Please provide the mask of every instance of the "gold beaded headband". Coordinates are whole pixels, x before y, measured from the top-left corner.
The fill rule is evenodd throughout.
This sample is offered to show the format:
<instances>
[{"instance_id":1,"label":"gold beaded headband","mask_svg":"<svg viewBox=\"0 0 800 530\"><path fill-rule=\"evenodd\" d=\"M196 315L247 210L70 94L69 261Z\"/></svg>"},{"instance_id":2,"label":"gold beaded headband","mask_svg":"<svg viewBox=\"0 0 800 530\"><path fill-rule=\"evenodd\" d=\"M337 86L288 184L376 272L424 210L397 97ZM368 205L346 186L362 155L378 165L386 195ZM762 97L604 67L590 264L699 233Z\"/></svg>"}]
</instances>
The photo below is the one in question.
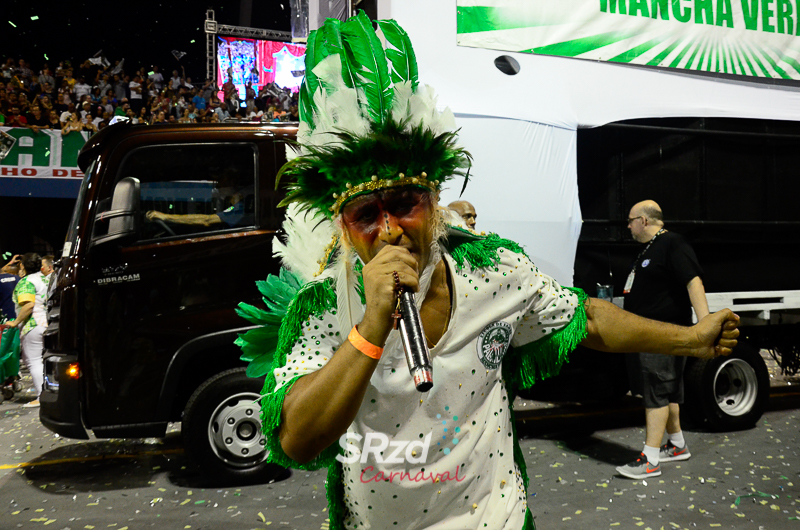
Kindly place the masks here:
<instances>
[{"instance_id":1,"label":"gold beaded headband","mask_svg":"<svg viewBox=\"0 0 800 530\"><path fill-rule=\"evenodd\" d=\"M333 193L333 197L337 201L328 209L333 213L333 217L338 216L343 205L350 199L361 194L376 191L381 189L413 185L423 187L433 191L437 191L439 184L438 180L431 181L427 179L427 172L421 172L419 176L410 177L400 173L396 179L379 179L375 174L369 180L354 186L350 183L346 183L346 190L340 194Z\"/></svg>"}]
</instances>

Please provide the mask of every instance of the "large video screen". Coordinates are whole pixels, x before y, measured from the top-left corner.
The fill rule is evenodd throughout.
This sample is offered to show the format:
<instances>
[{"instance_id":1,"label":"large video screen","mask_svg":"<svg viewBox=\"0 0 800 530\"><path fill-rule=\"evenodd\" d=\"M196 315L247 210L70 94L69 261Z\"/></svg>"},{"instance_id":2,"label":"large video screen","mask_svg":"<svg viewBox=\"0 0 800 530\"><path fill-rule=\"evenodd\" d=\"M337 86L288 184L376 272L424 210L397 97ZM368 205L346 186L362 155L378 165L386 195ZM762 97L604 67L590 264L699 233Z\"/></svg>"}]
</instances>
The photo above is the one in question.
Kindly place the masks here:
<instances>
[{"instance_id":1,"label":"large video screen","mask_svg":"<svg viewBox=\"0 0 800 530\"><path fill-rule=\"evenodd\" d=\"M274 41L217 36L217 82L220 89L230 78L236 87L241 101L245 101L245 87L249 82L257 94L264 85L274 83L282 88L288 88L295 92L299 90L303 77L305 54L305 45Z\"/></svg>"}]
</instances>

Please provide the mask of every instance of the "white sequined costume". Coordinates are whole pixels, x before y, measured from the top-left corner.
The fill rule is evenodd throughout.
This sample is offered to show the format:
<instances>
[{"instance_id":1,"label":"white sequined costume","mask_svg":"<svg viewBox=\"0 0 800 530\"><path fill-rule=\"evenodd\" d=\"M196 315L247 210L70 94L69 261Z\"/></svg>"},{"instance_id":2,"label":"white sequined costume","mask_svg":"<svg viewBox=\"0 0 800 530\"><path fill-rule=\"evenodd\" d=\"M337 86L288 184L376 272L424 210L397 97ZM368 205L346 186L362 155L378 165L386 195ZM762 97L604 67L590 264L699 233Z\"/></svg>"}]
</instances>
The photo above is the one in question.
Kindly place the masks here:
<instances>
[{"instance_id":1,"label":"white sequined costume","mask_svg":"<svg viewBox=\"0 0 800 530\"><path fill-rule=\"evenodd\" d=\"M516 350L552 335L572 321L580 302L578 293L562 287L539 270L524 254L500 247L495 265L473 269L468 262L458 264L447 251L442 252L453 281L451 318L445 334L431 351L435 386L429 393L418 393L413 384L396 330L392 332L358 413L348 432L364 436L368 433L385 433L392 442L417 442L409 451L414 460L421 458L423 444L429 435L429 450L424 463L407 462L406 444L399 450L399 463L389 463L397 443L384 450L381 463L370 453L366 462L343 463L344 528L363 529L523 529L526 520L527 502L521 471L515 462L515 444L509 391L501 373L509 342ZM295 378L322 368L344 341L350 329L341 329L335 308L303 321L302 332L282 366L274 370L277 393ZM350 443L363 450L365 439L352 437ZM371 446L378 446L381 439L372 439Z\"/></svg>"}]
</instances>

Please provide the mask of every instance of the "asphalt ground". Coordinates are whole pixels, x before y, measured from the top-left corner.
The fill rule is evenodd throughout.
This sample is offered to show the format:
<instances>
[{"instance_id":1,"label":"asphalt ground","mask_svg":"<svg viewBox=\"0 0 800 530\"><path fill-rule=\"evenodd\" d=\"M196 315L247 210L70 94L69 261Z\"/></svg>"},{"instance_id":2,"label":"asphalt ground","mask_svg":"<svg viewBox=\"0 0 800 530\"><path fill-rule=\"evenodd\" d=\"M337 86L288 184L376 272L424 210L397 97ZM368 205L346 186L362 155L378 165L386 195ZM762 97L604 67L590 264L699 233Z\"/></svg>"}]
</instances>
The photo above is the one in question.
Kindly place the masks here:
<instances>
[{"instance_id":1,"label":"asphalt ground","mask_svg":"<svg viewBox=\"0 0 800 530\"><path fill-rule=\"evenodd\" d=\"M669 529L722 528L778 530L800 528L798 432L799 386L783 379L773 386L769 410L754 428L737 432L715 433L687 429L685 433L693 458L683 462L662 464L662 476L645 481L617 477L614 468L636 458L644 440L643 413L638 399L629 397L610 406L517 402L521 443L530 479L527 497L539 530L558 528L620 528ZM38 410L21 407L31 398L20 395L0 406L0 529L29 528L134 530L139 528L196 529L328 529L324 488L325 472L286 472L271 483L238 487L225 487L202 475L190 464L181 447L179 425L172 426L165 439L76 441L62 438L45 429L38 420Z\"/></svg>"}]
</instances>

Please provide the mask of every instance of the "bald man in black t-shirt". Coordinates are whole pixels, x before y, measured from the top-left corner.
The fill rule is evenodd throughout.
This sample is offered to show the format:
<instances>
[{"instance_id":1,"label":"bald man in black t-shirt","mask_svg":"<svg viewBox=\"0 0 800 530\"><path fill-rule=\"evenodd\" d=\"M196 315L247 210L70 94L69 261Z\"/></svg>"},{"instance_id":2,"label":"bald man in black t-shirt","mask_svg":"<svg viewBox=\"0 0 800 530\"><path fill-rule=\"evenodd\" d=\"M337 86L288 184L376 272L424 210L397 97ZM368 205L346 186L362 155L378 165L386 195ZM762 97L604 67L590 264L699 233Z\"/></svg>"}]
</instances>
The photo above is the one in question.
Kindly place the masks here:
<instances>
[{"instance_id":1,"label":"bald man in black t-shirt","mask_svg":"<svg viewBox=\"0 0 800 530\"><path fill-rule=\"evenodd\" d=\"M635 314L656 320L687 326L692 325L692 307L699 321L709 314L702 278L703 272L693 250L682 236L668 231L664 228L662 210L652 199L635 204L630 210L628 226L634 239L644 246L633 264L624 289L625 309ZM660 462L686 460L691 456L683 436L679 419L680 405L683 401L683 372L686 357L669 357L643 352L638 355L629 355L629 370L634 388L643 396L646 413L646 442L641 456L632 463L616 468L620 474L629 478L640 479L661 475ZM668 443L661 445L665 429L668 435Z\"/></svg>"}]
</instances>

